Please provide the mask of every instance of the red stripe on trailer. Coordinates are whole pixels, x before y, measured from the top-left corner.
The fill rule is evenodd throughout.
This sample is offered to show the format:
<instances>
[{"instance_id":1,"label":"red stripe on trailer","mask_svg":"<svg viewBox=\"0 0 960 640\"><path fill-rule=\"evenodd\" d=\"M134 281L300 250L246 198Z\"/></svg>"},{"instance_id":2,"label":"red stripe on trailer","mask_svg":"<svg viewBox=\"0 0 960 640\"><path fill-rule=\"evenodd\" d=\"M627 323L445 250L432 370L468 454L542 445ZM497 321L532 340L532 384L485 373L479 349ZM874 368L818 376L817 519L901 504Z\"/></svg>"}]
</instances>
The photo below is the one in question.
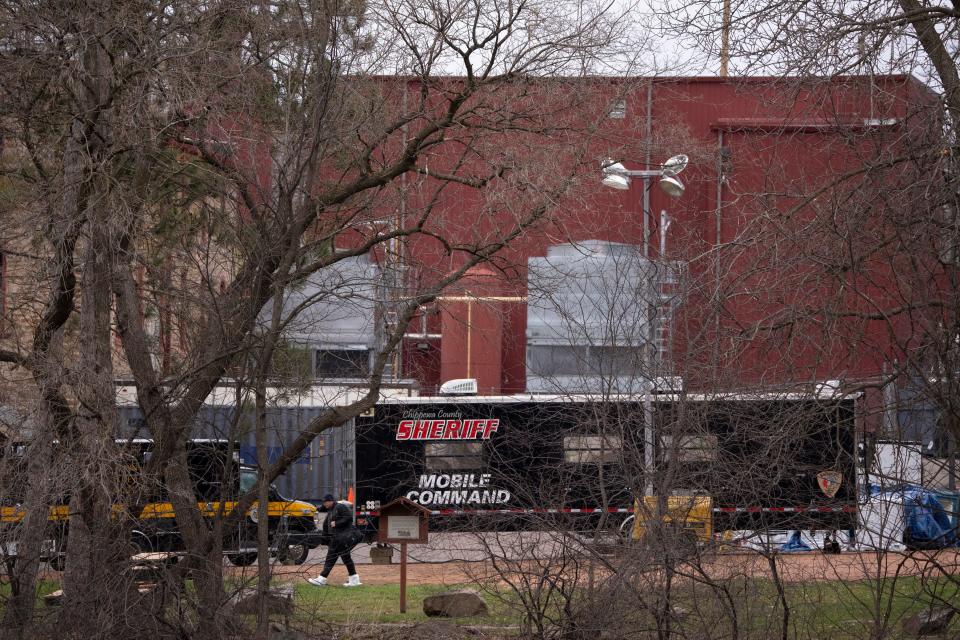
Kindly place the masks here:
<instances>
[{"instance_id":1,"label":"red stripe on trailer","mask_svg":"<svg viewBox=\"0 0 960 640\"><path fill-rule=\"evenodd\" d=\"M430 510L431 515L461 515L484 514L550 514L567 513L571 514L614 513L635 513L635 508L614 508L540 508L526 509L517 508L495 509L448 509ZM750 506L746 507L714 507L710 510L714 513L804 513L808 512L831 513L857 513L857 508L853 506L831 507L827 506L813 507L771 507ZM355 515L364 517L379 516L379 511L357 511Z\"/></svg>"}]
</instances>

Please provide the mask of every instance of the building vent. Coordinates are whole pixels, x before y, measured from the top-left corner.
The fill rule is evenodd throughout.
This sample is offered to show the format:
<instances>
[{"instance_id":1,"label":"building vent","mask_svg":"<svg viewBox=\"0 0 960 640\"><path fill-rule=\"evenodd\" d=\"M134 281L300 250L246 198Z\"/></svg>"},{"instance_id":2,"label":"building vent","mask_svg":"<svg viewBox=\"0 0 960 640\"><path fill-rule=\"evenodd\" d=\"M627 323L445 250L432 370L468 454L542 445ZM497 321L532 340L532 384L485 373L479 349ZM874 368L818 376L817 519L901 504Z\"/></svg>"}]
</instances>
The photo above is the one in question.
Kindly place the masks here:
<instances>
[{"instance_id":1,"label":"building vent","mask_svg":"<svg viewBox=\"0 0 960 640\"><path fill-rule=\"evenodd\" d=\"M300 284L285 291L281 320L285 325L284 340L308 354L307 361L315 377L327 379L354 379L367 377L373 356L377 347L377 300L380 271L366 256L346 258L312 275ZM270 325L273 302L268 302L261 312L258 322L265 331Z\"/></svg>"},{"instance_id":2,"label":"building vent","mask_svg":"<svg viewBox=\"0 0 960 640\"><path fill-rule=\"evenodd\" d=\"M532 393L597 392L636 393L646 391L657 372L660 328L656 317L651 321L662 301L660 291L663 278L659 264L645 258L639 246L595 240L549 247L546 257L533 257L528 259L528 294L526 356L527 391Z\"/></svg>"}]
</instances>

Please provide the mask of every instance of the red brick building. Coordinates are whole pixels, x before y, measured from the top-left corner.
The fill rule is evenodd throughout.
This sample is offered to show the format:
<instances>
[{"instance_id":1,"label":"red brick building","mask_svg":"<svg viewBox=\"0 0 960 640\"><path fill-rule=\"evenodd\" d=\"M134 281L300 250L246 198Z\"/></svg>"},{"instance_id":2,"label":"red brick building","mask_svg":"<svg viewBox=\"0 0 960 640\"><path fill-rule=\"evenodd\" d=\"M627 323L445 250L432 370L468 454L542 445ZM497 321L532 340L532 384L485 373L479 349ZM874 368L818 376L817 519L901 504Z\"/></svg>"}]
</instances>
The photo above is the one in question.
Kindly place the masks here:
<instances>
[{"instance_id":1,"label":"red brick building","mask_svg":"<svg viewBox=\"0 0 960 640\"><path fill-rule=\"evenodd\" d=\"M687 189L681 198L670 198L653 185L645 220L643 180L634 180L627 192L602 188L599 163L594 176L583 174L578 185L550 218L515 242L494 265L474 272L410 330L399 369L402 377L415 378L429 391L448 378L477 377L481 393L523 392L526 388L528 258L546 256L548 247L591 240L637 245L639 254L680 267L679 276L666 286L679 303L667 322L656 326L664 362L656 373L682 376L688 385L715 388L780 385L830 379L861 381L876 377L910 342L901 318L884 317L879 309L901 305L889 286L896 275L897 248L876 235L891 224L890 212L910 203L917 162L896 160L929 146L936 133L935 94L908 75L801 81L761 78L662 78L627 81L599 79L581 81L597 107L608 114L589 143L597 158L611 154L629 169L655 168L671 154L686 153L691 161L680 177ZM455 269L457 261L423 238L406 250L418 256L420 272L429 265L440 273ZM439 204L470 234L478 205L464 191ZM836 272L858 271L860 279L850 291ZM487 301L469 301L468 292Z\"/></svg>"}]
</instances>

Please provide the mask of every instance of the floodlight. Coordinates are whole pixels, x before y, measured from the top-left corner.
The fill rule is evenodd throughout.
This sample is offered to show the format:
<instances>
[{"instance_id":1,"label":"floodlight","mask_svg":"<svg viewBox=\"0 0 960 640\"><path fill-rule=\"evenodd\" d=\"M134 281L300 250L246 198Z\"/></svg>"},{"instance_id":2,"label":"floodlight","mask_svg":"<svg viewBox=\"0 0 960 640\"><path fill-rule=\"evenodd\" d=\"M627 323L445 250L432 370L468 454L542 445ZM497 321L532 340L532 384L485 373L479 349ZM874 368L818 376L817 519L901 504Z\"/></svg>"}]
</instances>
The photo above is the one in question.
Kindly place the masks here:
<instances>
[{"instance_id":1,"label":"floodlight","mask_svg":"<svg viewBox=\"0 0 960 640\"><path fill-rule=\"evenodd\" d=\"M685 186L677 178L670 176L665 176L659 181L659 185L663 191L672 197L678 197L682 196L685 190Z\"/></svg>"},{"instance_id":2,"label":"floodlight","mask_svg":"<svg viewBox=\"0 0 960 640\"><path fill-rule=\"evenodd\" d=\"M619 190L629 190L631 181L629 177L623 175L613 174L609 174L604 177L602 181L602 185Z\"/></svg>"},{"instance_id":3,"label":"floodlight","mask_svg":"<svg viewBox=\"0 0 960 640\"><path fill-rule=\"evenodd\" d=\"M625 174L627 171L622 163L613 161L612 159L607 159L602 166L603 175L610 175Z\"/></svg>"},{"instance_id":4,"label":"floodlight","mask_svg":"<svg viewBox=\"0 0 960 640\"><path fill-rule=\"evenodd\" d=\"M687 167L689 160L688 156L684 154L679 154L670 158L660 166L663 175L672 177L675 176L681 172Z\"/></svg>"}]
</instances>

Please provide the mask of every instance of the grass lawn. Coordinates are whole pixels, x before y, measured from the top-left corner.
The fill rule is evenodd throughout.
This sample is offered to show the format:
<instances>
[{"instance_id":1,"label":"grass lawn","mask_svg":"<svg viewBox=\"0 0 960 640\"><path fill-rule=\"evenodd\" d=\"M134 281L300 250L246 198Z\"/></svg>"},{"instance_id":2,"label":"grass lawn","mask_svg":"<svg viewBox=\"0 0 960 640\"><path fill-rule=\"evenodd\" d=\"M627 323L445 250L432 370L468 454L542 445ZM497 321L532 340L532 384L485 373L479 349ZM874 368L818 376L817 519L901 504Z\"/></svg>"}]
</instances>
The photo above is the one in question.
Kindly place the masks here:
<instances>
[{"instance_id":1,"label":"grass lawn","mask_svg":"<svg viewBox=\"0 0 960 640\"><path fill-rule=\"evenodd\" d=\"M789 635L796 638L841 640L877 637L896 639L903 638L902 622L908 616L928 609L932 601L935 607L960 604L960 585L949 578L923 579L914 575L883 581L815 581L784 585L784 593L789 611ZM779 637L784 612L775 584L767 579L737 579L728 581L724 585L736 605L738 634L750 638ZM674 590L674 605L696 613L679 622L678 626L689 637L702 637L706 629L719 635L732 632L732 623L728 612L704 584L692 589L679 586ZM960 638L960 617L955 616L946 638ZM649 629L653 623L648 612L638 612L637 623Z\"/></svg>"},{"instance_id":2,"label":"grass lawn","mask_svg":"<svg viewBox=\"0 0 960 640\"><path fill-rule=\"evenodd\" d=\"M957 606L960 601L960 588L956 581L946 578L928 579L912 576L877 583L873 581L819 582L786 585L785 591L790 611L791 636L806 638L868 638L876 630L873 621L878 610L887 620L884 638L903 638L901 623L905 616L925 610L935 599ZM341 624L416 623L428 620L422 610L423 597L456 587L437 585L410 585L407 591L407 613L399 612L399 585L365 585L359 588L346 588L339 586L316 587L304 582L295 584L295 613L292 621L307 629L321 621ZM782 613L775 586L768 579L731 580L726 585L737 604L741 636L756 638L778 628ZM695 637L706 626L719 634L730 623L726 615L701 587L691 590L679 586L674 592L676 605L698 613L679 623L679 628ZM481 593L490 610L490 616L450 620L456 624L511 627L521 624L523 615L515 596L502 591ZM39 583L38 598L59 588L59 582L46 580ZM0 581L0 617L10 594L9 584ZM649 613L636 609L638 628L650 629ZM960 637L960 616L956 616L946 637ZM38 614L55 616L57 611L38 601Z\"/></svg>"},{"instance_id":3,"label":"grass lawn","mask_svg":"<svg viewBox=\"0 0 960 640\"><path fill-rule=\"evenodd\" d=\"M422 609L422 599L429 595L459 588L439 585L409 585L407 591L407 613L401 614L399 608L399 585L365 585L359 588L346 588L339 586L318 587L302 582L295 585L296 618L305 620L318 619L339 623L362 622L420 622L428 619ZM455 619L458 624L480 624L498 626L515 624L516 613L499 598L482 594L489 607L490 616ZM45 580L38 583L37 606L39 612L50 611L49 607L42 602L42 597L59 589L60 582ZM0 581L0 617L11 594L9 583ZM187 590L192 592L192 582L187 581ZM465 584L464 588L476 588Z\"/></svg>"},{"instance_id":4,"label":"grass lawn","mask_svg":"<svg viewBox=\"0 0 960 640\"><path fill-rule=\"evenodd\" d=\"M887 633L894 638L902 637L902 622L904 618L928 609L932 602L934 607L944 607L946 602L956 606L960 605L960 588L956 579L942 578L936 579L907 576L881 583L870 580L863 581L812 583L800 585L791 585L788 589L788 596L799 624L823 637L840 638L857 638L868 637L874 620L886 618ZM960 637L960 617L955 615L950 628L954 634L946 637Z\"/></svg>"},{"instance_id":5,"label":"grass lawn","mask_svg":"<svg viewBox=\"0 0 960 640\"><path fill-rule=\"evenodd\" d=\"M903 638L901 623L905 616L927 609L934 595L944 602L960 604L960 587L950 579L923 580L918 577L903 577L880 586L872 581L820 582L787 585L785 594L790 608L791 636L810 638L866 638L871 636L876 607L886 619L886 638ZM412 586L407 589L407 614L399 614L399 585L366 586L356 589L337 587L318 588L304 583L296 585L297 617L305 620L320 619L339 623L420 622L428 619L422 612L422 598L450 588L441 586ZM757 579L743 584L741 594L748 594L752 601L743 605L740 631L747 637L761 637L775 627L782 614L773 582ZM522 622L522 614L513 595L482 593L492 613L489 617L456 619L451 622L468 625L515 626ZM955 616L951 629L954 634L946 637L960 637L960 616ZM679 625L693 633L698 626L698 621L690 620ZM676 593L679 605L686 596L694 595L680 588ZM639 627L649 628L638 618ZM716 630L725 625L722 619Z\"/></svg>"},{"instance_id":6,"label":"grass lawn","mask_svg":"<svg viewBox=\"0 0 960 640\"><path fill-rule=\"evenodd\" d=\"M400 590L399 585L367 585L357 588L347 588L336 586L318 587L305 583L298 583L295 598L298 618L319 617L328 621L341 623L362 622L421 622L429 619L422 611L422 599L429 595L455 589L458 587L434 585L410 585L407 589L407 612L401 615L399 602ZM453 619L457 624L475 625L507 626L517 624L518 615L502 598L492 597L488 594L482 593L490 611L490 616Z\"/></svg>"},{"instance_id":7,"label":"grass lawn","mask_svg":"<svg viewBox=\"0 0 960 640\"><path fill-rule=\"evenodd\" d=\"M43 597L60 589L60 582L52 580L39 580L37 586L37 596L38 600ZM5 581L0 581L0 613L5 607L6 600L11 596L11 591L10 584Z\"/></svg>"}]
</instances>

